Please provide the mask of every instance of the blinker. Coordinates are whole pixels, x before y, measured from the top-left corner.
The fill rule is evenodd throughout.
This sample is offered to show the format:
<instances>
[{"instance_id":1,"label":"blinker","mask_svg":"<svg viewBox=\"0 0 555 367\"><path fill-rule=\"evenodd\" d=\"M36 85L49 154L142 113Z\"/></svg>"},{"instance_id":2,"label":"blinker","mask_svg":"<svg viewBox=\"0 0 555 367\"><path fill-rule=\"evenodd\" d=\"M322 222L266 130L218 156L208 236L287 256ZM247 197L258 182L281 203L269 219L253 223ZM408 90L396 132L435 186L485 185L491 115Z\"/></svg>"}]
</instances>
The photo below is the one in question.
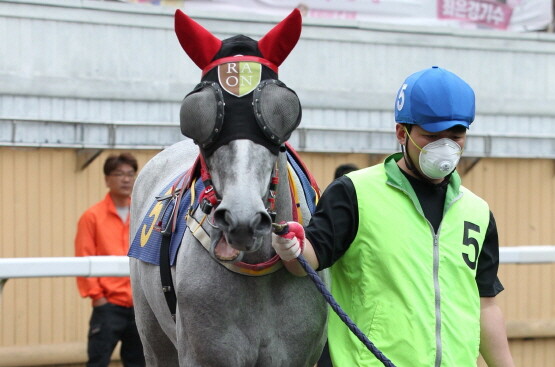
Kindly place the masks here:
<instances>
[{"instance_id":1,"label":"blinker","mask_svg":"<svg viewBox=\"0 0 555 367\"><path fill-rule=\"evenodd\" d=\"M301 119L301 105L296 93L279 80L269 79L261 82L254 91L253 96L253 106L256 120L259 126L270 141L278 145L284 143L299 124Z\"/></svg>"},{"instance_id":2,"label":"blinker","mask_svg":"<svg viewBox=\"0 0 555 367\"><path fill-rule=\"evenodd\" d=\"M186 95L182 103L180 113L180 125L182 134L192 139L199 147L204 148L208 147L217 137L221 131L224 119L225 109L225 104L222 90L218 83L209 81L203 81L196 85L192 92Z\"/></svg>"},{"instance_id":3,"label":"blinker","mask_svg":"<svg viewBox=\"0 0 555 367\"><path fill-rule=\"evenodd\" d=\"M223 138L219 135L227 122L225 129L237 138L245 138L266 146L279 146L285 142L299 124L301 119L301 105L296 93L279 80L275 79L266 79L259 83L252 93L251 112L245 107L241 114L231 110L239 107L238 103L249 103L223 90L216 81L204 81L198 84L183 100L180 112L180 125L182 134L194 140L199 147L205 150L215 150L214 143L219 141L218 145L223 145L228 138ZM226 121L226 109L229 116L243 116L248 121L246 114L251 114L252 126L232 126L240 122L235 119ZM256 128L263 133L264 138L257 138ZM224 96L233 100L226 106ZM267 142L259 141L265 138Z\"/></svg>"}]
</instances>

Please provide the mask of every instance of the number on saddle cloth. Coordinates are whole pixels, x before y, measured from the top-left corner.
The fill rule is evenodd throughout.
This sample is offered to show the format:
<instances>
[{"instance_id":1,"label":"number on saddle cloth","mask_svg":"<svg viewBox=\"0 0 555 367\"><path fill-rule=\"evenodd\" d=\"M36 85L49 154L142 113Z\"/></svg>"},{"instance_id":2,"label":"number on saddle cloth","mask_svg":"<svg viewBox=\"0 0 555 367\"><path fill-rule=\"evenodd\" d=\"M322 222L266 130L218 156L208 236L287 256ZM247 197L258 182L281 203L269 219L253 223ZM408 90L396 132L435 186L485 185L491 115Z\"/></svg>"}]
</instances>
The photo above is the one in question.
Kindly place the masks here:
<instances>
[{"instance_id":1,"label":"number on saddle cloth","mask_svg":"<svg viewBox=\"0 0 555 367\"><path fill-rule=\"evenodd\" d=\"M155 229L160 223L162 227L171 226L170 219L170 215L174 209L175 200L159 201L155 199L154 200L142 221L131 244L128 256L130 256L155 265L160 265L160 248L163 236L160 230ZM176 223L176 227L171 236L171 241L169 251L169 260L172 267L174 265L178 249L186 229L185 216L193 204L195 208L198 204L198 194L205 188L201 180L197 178L194 188L195 196L195 203L191 203L191 190L184 191L179 207L175 213L178 217ZM159 193L159 198L169 194L173 186L182 175L175 178Z\"/></svg>"}]
</instances>

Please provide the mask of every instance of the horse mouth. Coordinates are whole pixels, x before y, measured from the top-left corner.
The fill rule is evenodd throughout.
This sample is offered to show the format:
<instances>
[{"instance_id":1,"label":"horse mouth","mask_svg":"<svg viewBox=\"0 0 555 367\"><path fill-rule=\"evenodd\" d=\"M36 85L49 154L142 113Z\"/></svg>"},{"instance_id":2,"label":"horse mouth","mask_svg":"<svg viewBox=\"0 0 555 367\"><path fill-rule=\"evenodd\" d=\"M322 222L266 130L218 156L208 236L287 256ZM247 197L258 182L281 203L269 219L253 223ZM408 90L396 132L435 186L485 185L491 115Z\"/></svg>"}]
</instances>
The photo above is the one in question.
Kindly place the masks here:
<instances>
[{"instance_id":1,"label":"horse mouth","mask_svg":"<svg viewBox=\"0 0 555 367\"><path fill-rule=\"evenodd\" d=\"M221 235L220 238L214 247L213 253L216 258L221 261L236 261L242 253L238 250L230 246L226 239L224 235Z\"/></svg>"},{"instance_id":2,"label":"horse mouth","mask_svg":"<svg viewBox=\"0 0 555 367\"><path fill-rule=\"evenodd\" d=\"M237 249L232 245L233 241L230 240L225 233L219 230L214 230L211 237L213 238L211 242L210 252L213 257L219 261L226 262L236 262L241 261L245 253L249 253L255 251L260 248L264 240L264 236L253 236L253 247L249 250L241 250Z\"/></svg>"}]
</instances>

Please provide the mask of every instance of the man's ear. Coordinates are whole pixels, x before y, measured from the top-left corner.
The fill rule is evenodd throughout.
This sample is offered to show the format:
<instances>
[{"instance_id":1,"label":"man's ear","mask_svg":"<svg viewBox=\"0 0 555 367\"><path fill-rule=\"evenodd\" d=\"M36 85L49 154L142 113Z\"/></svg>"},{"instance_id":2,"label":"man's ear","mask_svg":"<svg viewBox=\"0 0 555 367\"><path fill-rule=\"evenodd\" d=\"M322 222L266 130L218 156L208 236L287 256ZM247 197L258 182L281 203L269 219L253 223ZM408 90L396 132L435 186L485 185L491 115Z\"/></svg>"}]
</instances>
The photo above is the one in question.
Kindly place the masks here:
<instances>
[{"instance_id":1,"label":"man's ear","mask_svg":"<svg viewBox=\"0 0 555 367\"><path fill-rule=\"evenodd\" d=\"M405 145L406 139L407 139L406 132L405 128L404 128L403 124L397 123L396 126L396 137L400 145Z\"/></svg>"}]
</instances>

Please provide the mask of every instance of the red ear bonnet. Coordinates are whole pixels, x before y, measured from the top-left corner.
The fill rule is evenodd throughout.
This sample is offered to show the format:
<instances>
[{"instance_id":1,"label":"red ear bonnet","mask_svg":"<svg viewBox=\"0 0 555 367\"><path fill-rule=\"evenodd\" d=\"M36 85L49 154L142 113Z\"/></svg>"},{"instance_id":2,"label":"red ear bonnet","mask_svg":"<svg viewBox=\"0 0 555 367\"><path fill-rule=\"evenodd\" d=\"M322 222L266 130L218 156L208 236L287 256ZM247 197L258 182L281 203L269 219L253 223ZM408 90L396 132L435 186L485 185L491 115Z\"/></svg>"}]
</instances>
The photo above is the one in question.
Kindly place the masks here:
<instances>
[{"instance_id":1,"label":"red ear bonnet","mask_svg":"<svg viewBox=\"0 0 555 367\"><path fill-rule=\"evenodd\" d=\"M202 69L209 64L221 47L222 41L217 38L210 32L181 11L178 8L175 13L175 32L182 47L194 63L201 69Z\"/></svg>"},{"instance_id":2,"label":"red ear bonnet","mask_svg":"<svg viewBox=\"0 0 555 367\"><path fill-rule=\"evenodd\" d=\"M205 69L211 62L222 46L222 41L217 38L210 32L181 11L178 8L175 13L175 32L182 47L191 59L201 69ZM266 34L263 38L258 41L258 48L264 59L278 67L283 62L295 46L300 37L302 22L302 17L299 9L294 9L290 14Z\"/></svg>"},{"instance_id":3,"label":"red ear bonnet","mask_svg":"<svg viewBox=\"0 0 555 367\"><path fill-rule=\"evenodd\" d=\"M284 61L296 44L300 37L302 24L302 17L299 9L294 9L291 13L271 30L261 39L258 42L258 47L264 58L278 66Z\"/></svg>"}]
</instances>

